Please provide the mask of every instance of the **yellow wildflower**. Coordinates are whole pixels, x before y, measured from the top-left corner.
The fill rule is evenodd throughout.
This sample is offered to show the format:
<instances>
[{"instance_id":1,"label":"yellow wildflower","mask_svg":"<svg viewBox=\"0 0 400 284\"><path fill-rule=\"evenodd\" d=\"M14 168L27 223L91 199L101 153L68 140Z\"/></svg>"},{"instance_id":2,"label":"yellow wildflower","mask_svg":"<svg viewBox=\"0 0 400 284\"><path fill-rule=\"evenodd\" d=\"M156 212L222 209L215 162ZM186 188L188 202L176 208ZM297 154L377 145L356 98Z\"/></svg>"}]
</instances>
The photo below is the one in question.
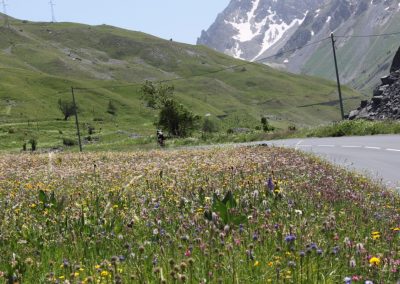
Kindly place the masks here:
<instances>
[{"instance_id":1,"label":"yellow wildflower","mask_svg":"<svg viewBox=\"0 0 400 284\"><path fill-rule=\"evenodd\" d=\"M380 264L381 260L377 257L372 257L369 261L369 263L372 265L374 265L378 266Z\"/></svg>"},{"instance_id":2,"label":"yellow wildflower","mask_svg":"<svg viewBox=\"0 0 400 284\"><path fill-rule=\"evenodd\" d=\"M109 272L105 270L104 269L101 273L101 277L107 277L109 274Z\"/></svg>"},{"instance_id":3,"label":"yellow wildflower","mask_svg":"<svg viewBox=\"0 0 400 284\"><path fill-rule=\"evenodd\" d=\"M255 261L254 266L254 267L258 267L260 264L260 262L259 261Z\"/></svg>"}]
</instances>

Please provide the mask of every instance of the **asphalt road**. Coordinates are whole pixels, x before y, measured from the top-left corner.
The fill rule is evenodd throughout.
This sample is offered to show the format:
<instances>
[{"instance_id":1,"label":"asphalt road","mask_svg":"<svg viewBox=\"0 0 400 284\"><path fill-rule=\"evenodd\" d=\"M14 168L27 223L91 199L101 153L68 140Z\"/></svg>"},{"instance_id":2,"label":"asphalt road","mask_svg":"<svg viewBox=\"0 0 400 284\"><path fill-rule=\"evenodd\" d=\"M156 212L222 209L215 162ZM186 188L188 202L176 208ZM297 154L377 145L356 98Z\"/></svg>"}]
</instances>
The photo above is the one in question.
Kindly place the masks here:
<instances>
[{"instance_id":1,"label":"asphalt road","mask_svg":"<svg viewBox=\"0 0 400 284\"><path fill-rule=\"evenodd\" d=\"M299 150L313 153L324 158L333 163L344 166L350 169L360 172L373 179L381 181L389 187L400 190L400 135L380 135L378 136L347 137L329 138L318 138L296 139L281 140L257 142L254 144L263 144L287 147L295 148Z\"/></svg>"}]
</instances>

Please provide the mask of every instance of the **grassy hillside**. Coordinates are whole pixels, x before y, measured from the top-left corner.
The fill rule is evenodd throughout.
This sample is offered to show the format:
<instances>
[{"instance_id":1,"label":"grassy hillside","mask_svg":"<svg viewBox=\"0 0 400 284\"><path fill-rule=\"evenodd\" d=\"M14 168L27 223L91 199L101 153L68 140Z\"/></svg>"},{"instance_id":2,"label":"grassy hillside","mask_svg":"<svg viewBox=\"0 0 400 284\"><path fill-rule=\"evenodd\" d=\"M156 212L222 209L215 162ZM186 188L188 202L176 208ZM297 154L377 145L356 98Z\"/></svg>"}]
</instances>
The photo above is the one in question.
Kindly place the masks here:
<instances>
[{"instance_id":1,"label":"grassy hillside","mask_svg":"<svg viewBox=\"0 0 400 284\"><path fill-rule=\"evenodd\" d=\"M153 122L157 113L145 107L140 98L140 85L146 80L169 80L181 77L196 76L189 79L174 81L177 97L182 103L201 116L209 114L220 122L222 130L232 127L254 127L261 116L266 115L276 127L285 127L289 124L306 125L315 125L339 119L336 87L333 82L276 71L263 65L252 64L202 76L198 75L242 64L243 62L200 46L195 46L163 40L143 33L130 31L108 26L91 26L69 23L35 23L11 19L11 28L0 27L0 149L16 149L30 136L40 137L43 146L50 147L59 145L63 137L75 135L73 119L64 123L56 102L61 98L69 101L71 86L85 89L77 90L76 95L79 106L82 126L93 125L103 143L118 143L125 141L135 144L138 136L154 132ZM359 99L354 99L358 94L345 87L346 110L353 108ZM118 110L116 117L106 114L109 99L113 101Z\"/></svg>"}]
</instances>

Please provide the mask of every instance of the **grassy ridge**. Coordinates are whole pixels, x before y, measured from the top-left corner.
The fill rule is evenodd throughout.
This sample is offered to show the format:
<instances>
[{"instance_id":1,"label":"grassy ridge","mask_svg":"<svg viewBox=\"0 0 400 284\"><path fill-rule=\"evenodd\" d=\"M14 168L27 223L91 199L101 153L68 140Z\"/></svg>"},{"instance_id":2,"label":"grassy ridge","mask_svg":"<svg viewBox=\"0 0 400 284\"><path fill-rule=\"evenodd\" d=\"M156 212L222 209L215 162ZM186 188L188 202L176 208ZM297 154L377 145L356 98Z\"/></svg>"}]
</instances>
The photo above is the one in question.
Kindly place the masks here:
<instances>
[{"instance_id":1,"label":"grassy ridge","mask_svg":"<svg viewBox=\"0 0 400 284\"><path fill-rule=\"evenodd\" d=\"M76 91L82 124L92 124L99 130L97 134L102 141L107 140L104 135L112 138L117 131L130 133L123 137L115 136L114 142L119 143L133 134L147 135L154 132L155 113L145 107L140 99L140 84L147 80L165 80L201 74L242 64L243 62L213 51L202 46L194 46L162 40L146 34L105 26L91 26L69 23L34 23L11 19L11 30L0 26L0 75L2 79L0 86L0 123L3 149L18 149L23 141L20 137L39 136L46 147L60 145L60 135L74 136L73 121L67 123L56 121L61 116L56 106L59 98L70 99L70 86L96 89ZM175 81L176 95L182 103L201 116L208 114L219 119L223 130L232 127L253 127L265 114L275 126L285 128L288 124L313 125L339 119L335 83L306 76L299 76L277 71L261 64L251 64L244 67L233 68L222 72ZM353 99L359 95L345 87L346 109L351 110L359 99ZM112 99L118 109L118 114L115 118L106 113L107 103ZM28 121L34 121L43 132L38 133L29 125ZM112 86L131 84L122 88Z\"/></svg>"}]
</instances>

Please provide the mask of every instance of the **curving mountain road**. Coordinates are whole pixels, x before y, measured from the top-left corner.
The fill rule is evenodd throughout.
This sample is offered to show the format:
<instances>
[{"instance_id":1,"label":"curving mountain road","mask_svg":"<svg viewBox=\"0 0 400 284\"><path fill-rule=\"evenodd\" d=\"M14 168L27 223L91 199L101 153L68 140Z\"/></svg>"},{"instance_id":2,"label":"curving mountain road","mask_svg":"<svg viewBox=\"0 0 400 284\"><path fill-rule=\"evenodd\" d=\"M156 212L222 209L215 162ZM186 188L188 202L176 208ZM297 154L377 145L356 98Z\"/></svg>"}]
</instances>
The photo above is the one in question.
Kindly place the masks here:
<instances>
[{"instance_id":1,"label":"curving mountain road","mask_svg":"<svg viewBox=\"0 0 400 284\"><path fill-rule=\"evenodd\" d=\"M287 147L295 148L304 151L313 153L328 160L329 161L358 171L376 180L380 180L389 187L400 190L400 135L380 135L378 136L347 137L329 138L318 138L296 139L281 140L257 142L253 144L263 144Z\"/></svg>"}]
</instances>

